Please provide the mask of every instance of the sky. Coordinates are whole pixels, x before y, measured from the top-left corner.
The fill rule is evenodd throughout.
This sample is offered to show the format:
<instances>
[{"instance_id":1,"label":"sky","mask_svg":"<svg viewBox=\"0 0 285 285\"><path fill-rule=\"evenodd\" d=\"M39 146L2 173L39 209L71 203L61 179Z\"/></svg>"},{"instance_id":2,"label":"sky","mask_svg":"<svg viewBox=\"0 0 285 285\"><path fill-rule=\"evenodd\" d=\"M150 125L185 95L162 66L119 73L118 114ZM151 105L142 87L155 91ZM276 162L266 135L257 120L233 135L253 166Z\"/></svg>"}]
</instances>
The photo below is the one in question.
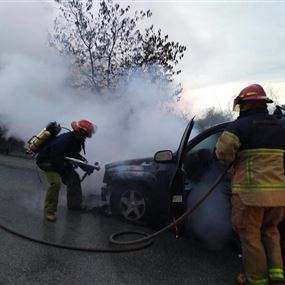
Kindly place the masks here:
<instances>
[{"instance_id":1,"label":"sky","mask_svg":"<svg viewBox=\"0 0 285 285\"><path fill-rule=\"evenodd\" d=\"M187 50L180 65L182 72L180 79L184 87L184 92L182 100L183 106L197 113L204 108L215 106L222 109L231 105L232 100L244 86L254 83L261 83L269 94L273 92L279 102L285 101L285 91L283 79L285 64L284 46L285 40L285 20L284 16L285 6L285 1L157 1L147 2L141 1L140 5L136 3L136 7L150 7L153 13L152 19L173 39L187 46Z\"/></svg>"},{"instance_id":2,"label":"sky","mask_svg":"<svg viewBox=\"0 0 285 285\"><path fill-rule=\"evenodd\" d=\"M224 109L229 107L234 96L245 86L252 83L260 83L282 103L285 99L283 95L285 90L282 78L285 62L284 50L285 36L285 1L172 1L168 0L156 1L138 1L118 1L122 6L130 5L133 10L143 10L150 9L154 15L145 23L162 29L162 32L169 35L170 39L179 42L187 47L184 57L179 65L182 72L176 80L181 82L184 88L181 102L179 107L186 112L191 112L199 114L206 108L213 107ZM42 0L29 1L21 0L15 1L11 0L7 1L0 0L0 36L6 40L1 42L0 52L21 52L38 57L46 57L47 51L46 33L51 27L55 12L53 2Z\"/></svg>"},{"instance_id":3,"label":"sky","mask_svg":"<svg viewBox=\"0 0 285 285\"><path fill-rule=\"evenodd\" d=\"M106 140L112 141L108 158L94 151L94 155L105 162L121 158L129 158L153 153L157 150L165 148L175 149L186 124L159 112L156 105L161 94L141 81L132 84L125 105L106 106L97 102L92 102L98 106L92 109L87 102L79 102L74 90L70 90L64 86L69 67L48 46L47 33L52 30L52 24L57 10L53 1L33 0L0 0L0 82L1 86L0 103L2 107L0 118L10 126L10 134L17 135L26 140L46 122L56 119L68 125L70 120L75 117L81 118L87 114L98 126L97 149L106 145ZM177 105L177 109L192 116L201 116L209 108L214 107L223 110L230 108L233 99L244 86L253 83L259 83L264 86L269 96L273 95L276 101L285 103L285 85L282 77L285 63L284 47L285 41L285 1L168 1L118 1L122 6L130 5L132 10L150 9L154 15L146 21L146 25L154 24L154 28L161 28L163 34L168 34L170 40L177 41L187 47L185 54L178 67L182 72L177 79L184 87L181 100ZM127 111L131 109L137 111L130 117L126 117ZM121 146L125 146L127 141L131 143L127 150ZM121 144L115 142L122 136ZM107 133L113 126L115 131ZM157 98L150 98L156 92ZM148 151L141 151L144 146ZM109 120L105 119L108 112ZM136 93L136 99L131 95ZM130 122L137 122L133 126ZM117 107L121 112L116 112ZM134 86L140 86L139 90ZM127 156L128 151L132 154Z\"/></svg>"}]
</instances>

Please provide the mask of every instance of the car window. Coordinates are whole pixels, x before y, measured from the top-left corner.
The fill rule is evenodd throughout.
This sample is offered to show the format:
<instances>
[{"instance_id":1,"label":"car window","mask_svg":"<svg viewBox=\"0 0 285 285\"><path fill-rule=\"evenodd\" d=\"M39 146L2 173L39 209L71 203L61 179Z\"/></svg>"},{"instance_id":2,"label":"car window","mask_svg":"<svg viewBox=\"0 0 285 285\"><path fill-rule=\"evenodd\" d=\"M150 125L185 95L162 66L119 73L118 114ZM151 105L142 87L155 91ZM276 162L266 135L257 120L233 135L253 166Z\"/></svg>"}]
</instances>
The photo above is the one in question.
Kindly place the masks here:
<instances>
[{"instance_id":1,"label":"car window","mask_svg":"<svg viewBox=\"0 0 285 285\"><path fill-rule=\"evenodd\" d=\"M231 179L230 174L227 174L214 189L214 190L193 213L186 218L185 223L185 231L187 235L198 238L205 241L210 244L213 240L222 242L228 238L231 232ZM188 209L193 208L196 204L209 190L217 179L225 170L225 166L214 157L214 148L219 137L222 133L221 128L215 133L202 135L201 140L198 137L196 143L188 152L184 162L184 170L186 175L184 187L185 207Z\"/></svg>"},{"instance_id":2,"label":"car window","mask_svg":"<svg viewBox=\"0 0 285 285\"><path fill-rule=\"evenodd\" d=\"M203 149L207 149L211 151L213 151L215 147L217 141L219 137L222 133L222 131L219 131L219 132L212 134L197 144L187 152L189 153L193 153L199 150Z\"/></svg>"},{"instance_id":3,"label":"car window","mask_svg":"<svg viewBox=\"0 0 285 285\"><path fill-rule=\"evenodd\" d=\"M213 164L213 155L215 146L217 141L219 137L222 133L222 130L219 130L218 132L210 134L210 135L203 139L190 149L184 157L183 166L184 170L186 174L186 177L192 181L199 181L201 178Z\"/></svg>"}]
</instances>

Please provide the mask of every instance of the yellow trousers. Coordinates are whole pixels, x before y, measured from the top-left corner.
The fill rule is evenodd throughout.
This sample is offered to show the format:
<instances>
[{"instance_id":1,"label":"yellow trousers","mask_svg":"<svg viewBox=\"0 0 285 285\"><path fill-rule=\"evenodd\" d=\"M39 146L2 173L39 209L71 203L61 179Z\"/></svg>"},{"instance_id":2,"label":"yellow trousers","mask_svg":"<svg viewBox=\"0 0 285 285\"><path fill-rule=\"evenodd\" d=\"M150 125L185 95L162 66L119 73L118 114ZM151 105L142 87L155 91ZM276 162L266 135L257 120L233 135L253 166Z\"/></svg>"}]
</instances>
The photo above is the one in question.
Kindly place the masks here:
<instances>
[{"instance_id":1,"label":"yellow trousers","mask_svg":"<svg viewBox=\"0 0 285 285\"><path fill-rule=\"evenodd\" d=\"M80 206L82 202L82 193L79 175L74 171L70 171L64 178L58 173L54 171L47 171L45 172L49 185L48 190L46 194L45 201L45 211L49 213L55 213L57 209L59 193L61 186L62 180L64 180L64 183L67 187L67 203L68 209L72 210L76 210L80 209Z\"/></svg>"},{"instance_id":2,"label":"yellow trousers","mask_svg":"<svg viewBox=\"0 0 285 285\"><path fill-rule=\"evenodd\" d=\"M234 230L236 230L239 235L241 243L243 258L243 262L245 273L249 281L252 280L254 281L248 284L255 284L254 280L264 280L271 277L270 272L280 271L280 278L283 274L283 262L281 253L280 236L278 228L278 224L284 219L284 207L264 207L248 206L243 204L238 195L234 195L232 198L232 222ZM256 284L263 284L263 283L256 282ZM265 284L269 284L265 280Z\"/></svg>"}]
</instances>

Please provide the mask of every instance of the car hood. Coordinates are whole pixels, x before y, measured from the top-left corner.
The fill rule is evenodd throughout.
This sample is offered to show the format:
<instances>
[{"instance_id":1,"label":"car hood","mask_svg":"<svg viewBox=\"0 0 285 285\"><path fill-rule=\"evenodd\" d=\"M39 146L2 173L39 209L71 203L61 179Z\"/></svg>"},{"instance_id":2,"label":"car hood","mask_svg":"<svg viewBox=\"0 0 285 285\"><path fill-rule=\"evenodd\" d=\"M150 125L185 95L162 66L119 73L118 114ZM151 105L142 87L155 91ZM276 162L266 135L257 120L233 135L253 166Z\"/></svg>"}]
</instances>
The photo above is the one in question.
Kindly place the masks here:
<instances>
[{"instance_id":1,"label":"car hood","mask_svg":"<svg viewBox=\"0 0 285 285\"><path fill-rule=\"evenodd\" d=\"M117 168L124 168L128 167L132 168L137 167L135 166L142 168L140 167L148 166L156 164L156 163L152 157L147 157L149 158L143 158L135 159L120 161L115 162L104 165L106 170L111 170Z\"/></svg>"},{"instance_id":2,"label":"car hood","mask_svg":"<svg viewBox=\"0 0 285 285\"><path fill-rule=\"evenodd\" d=\"M132 182L140 180L149 181L147 182L155 181L155 177L157 172L166 172L168 173L173 165L172 163L156 163L152 157L147 157L149 158L144 158L127 160L110 163L105 165L105 172L103 180L104 183L111 183L115 181L132 181Z\"/></svg>"}]
</instances>

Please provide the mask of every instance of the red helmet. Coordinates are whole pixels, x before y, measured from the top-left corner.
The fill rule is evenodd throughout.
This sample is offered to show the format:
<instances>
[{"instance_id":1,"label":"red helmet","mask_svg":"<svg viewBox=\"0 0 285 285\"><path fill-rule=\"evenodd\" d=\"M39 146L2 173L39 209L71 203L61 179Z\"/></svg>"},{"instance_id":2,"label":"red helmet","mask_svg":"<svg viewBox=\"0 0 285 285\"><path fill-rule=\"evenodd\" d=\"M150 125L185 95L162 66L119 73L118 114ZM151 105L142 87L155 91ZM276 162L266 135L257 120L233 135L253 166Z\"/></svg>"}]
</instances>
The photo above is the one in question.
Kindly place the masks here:
<instances>
[{"instance_id":1,"label":"red helmet","mask_svg":"<svg viewBox=\"0 0 285 285\"><path fill-rule=\"evenodd\" d=\"M263 88L258 84L253 84L251 85L250 85L241 90L239 94L234 100L234 109L239 104L251 101L262 101L266 103L272 103L273 101L269 98L267 97L265 92Z\"/></svg>"},{"instance_id":2,"label":"red helmet","mask_svg":"<svg viewBox=\"0 0 285 285\"><path fill-rule=\"evenodd\" d=\"M96 131L97 129L98 128L89 121L87 120L78 120L80 121L75 121L71 123L71 127L72 127L74 131L82 134L90 138Z\"/></svg>"}]
</instances>

